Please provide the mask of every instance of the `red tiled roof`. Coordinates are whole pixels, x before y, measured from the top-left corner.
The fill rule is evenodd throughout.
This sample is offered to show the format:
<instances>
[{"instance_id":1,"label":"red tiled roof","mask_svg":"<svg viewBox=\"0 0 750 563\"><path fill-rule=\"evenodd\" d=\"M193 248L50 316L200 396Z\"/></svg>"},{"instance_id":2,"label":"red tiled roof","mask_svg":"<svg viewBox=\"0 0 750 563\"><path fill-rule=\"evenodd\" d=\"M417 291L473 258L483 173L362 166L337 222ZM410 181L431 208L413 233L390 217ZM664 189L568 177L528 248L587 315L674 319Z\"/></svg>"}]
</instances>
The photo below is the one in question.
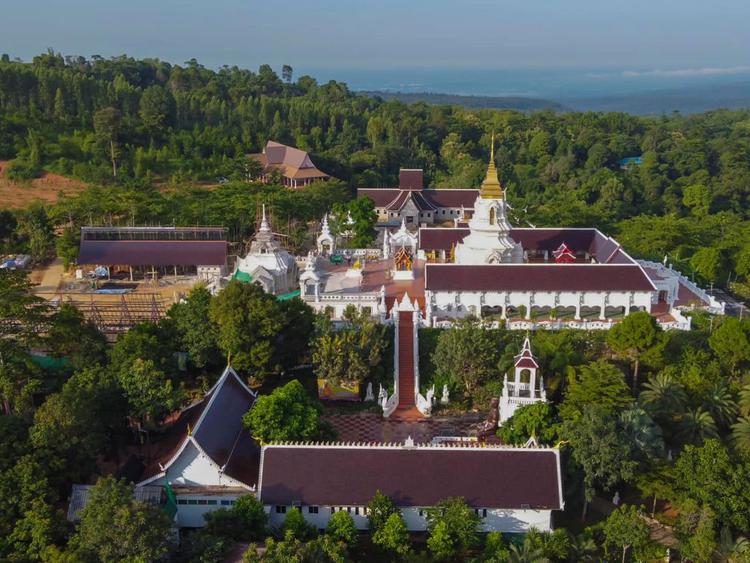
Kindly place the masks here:
<instances>
[{"instance_id":1,"label":"red tiled roof","mask_svg":"<svg viewBox=\"0 0 750 563\"><path fill-rule=\"evenodd\" d=\"M362 506L367 504L379 489L401 507L429 507L448 497L463 497L471 507L518 509L526 506L538 509L561 509L559 459L557 450L531 450L503 448L449 447L419 447L415 448L364 446L337 447L333 446L271 446L263 448L258 498L266 505L291 505L295 503L317 506Z\"/></svg>"},{"instance_id":2,"label":"red tiled roof","mask_svg":"<svg viewBox=\"0 0 750 563\"><path fill-rule=\"evenodd\" d=\"M535 360L531 357L521 357L514 363L515 367L524 368L537 368L539 367Z\"/></svg>"},{"instance_id":3,"label":"red tiled roof","mask_svg":"<svg viewBox=\"0 0 750 563\"><path fill-rule=\"evenodd\" d=\"M425 289L433 291L652 291L656 288L638 265L562 264L504 264L482 265L428 264L425 267Z\"/></svg>"},{"instance_id":4,"label":"red tiled roof","mask_svg":"<svg viewBox=\"0 0 750 563\"><path fill-rule=\"evenodd\" d=\"M83 239L80 243L78 264L105 265L156 266L190 266L194 265L221 266L226 263L227 253L227 241L165 240L89 240Z\"/></svg>"},{"instance_id":5,"label":"red tiled roof","mask_svg":"<svg viewBox=\"0 0 750 563\"><path fill-rule=\"evenodd\" d=\"M403 190L386 188L361 188L357 190L357 197L368 197L373 201L376 208L383 208L387 206L397 197L402 193Z\"/></svg>"}]
</instances>

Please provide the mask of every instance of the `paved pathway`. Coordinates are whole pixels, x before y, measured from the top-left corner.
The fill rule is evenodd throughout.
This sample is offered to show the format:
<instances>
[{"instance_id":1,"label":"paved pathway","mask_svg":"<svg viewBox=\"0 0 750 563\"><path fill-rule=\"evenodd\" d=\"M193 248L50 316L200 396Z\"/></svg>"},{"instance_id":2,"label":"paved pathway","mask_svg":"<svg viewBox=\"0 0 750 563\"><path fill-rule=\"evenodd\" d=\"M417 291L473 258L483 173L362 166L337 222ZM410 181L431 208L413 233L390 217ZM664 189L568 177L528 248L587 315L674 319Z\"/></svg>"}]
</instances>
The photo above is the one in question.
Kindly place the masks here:
<instances>
[{"instance_id":1,"label":"paved pathway","mask_svg":"<svg viewBox=\"0 0 750 563\"><path fill-rule=\"evenodd\" d=\"M64 271L62 260L57 257L44 271L40 285L34 288L34 293L48 299L52 299L54 295L58 293L61 283Z\"/></svg>"},{"instance_id":2,"label":"paved pathway","mask_svg":"<svg viewBox=\"0 0 750 563\"><path fill-rule=\"evenodd\" d=\"M349 442L375 442L379 443L402 442L410 437L417 443L427 443L437 436L473 436L472 426L485 419L487 415L481 414L472 414L459 416L426 418L418 420L402 420L384 419L380 413L360 413L358 414L325 414L323 418L331 423L337 429L339 441Z\"/></svg>"}]
</instances>

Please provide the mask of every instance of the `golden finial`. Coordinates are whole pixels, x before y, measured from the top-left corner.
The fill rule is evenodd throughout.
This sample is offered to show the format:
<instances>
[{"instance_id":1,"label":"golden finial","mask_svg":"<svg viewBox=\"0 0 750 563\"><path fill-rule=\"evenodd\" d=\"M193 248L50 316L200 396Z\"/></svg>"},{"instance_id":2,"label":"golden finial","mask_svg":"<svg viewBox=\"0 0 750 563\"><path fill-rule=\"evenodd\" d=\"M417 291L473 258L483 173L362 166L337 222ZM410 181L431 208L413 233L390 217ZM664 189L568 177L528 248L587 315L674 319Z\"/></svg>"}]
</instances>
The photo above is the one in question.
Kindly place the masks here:
<instances>
[{"instance_id":1,"label":"golden finial","mask_svg":"<svg viewBox=\"0 0 750 563\"><path fill-rule=\"evenodd\" d=\"M494 159L494 130L491 137L491 151L489 163L485 178L481 185L480 196L485 199L503 199L503 189L499 181Z\"/></svg>"}]
</instances>

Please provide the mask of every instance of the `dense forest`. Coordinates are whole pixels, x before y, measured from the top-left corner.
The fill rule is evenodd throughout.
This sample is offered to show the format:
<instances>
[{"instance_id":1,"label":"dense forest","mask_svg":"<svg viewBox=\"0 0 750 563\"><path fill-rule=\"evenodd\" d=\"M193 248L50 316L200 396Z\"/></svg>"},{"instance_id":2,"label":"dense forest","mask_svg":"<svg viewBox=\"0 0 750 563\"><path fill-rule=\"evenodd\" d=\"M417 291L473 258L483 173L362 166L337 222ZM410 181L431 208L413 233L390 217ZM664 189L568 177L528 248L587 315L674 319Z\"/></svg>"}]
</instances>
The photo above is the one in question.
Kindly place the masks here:
<instances>
[{"instance_id":1,"label":"dense forest","mask_svg":"<svg viewBox=\"0 0 750 563\"><path fill-rule=\"evenodd\" d=\"M112 344L71 305L54 308L36 296L23 273L1 270L0 289L0 559L16 561L153 561L172 555L178 561L220 561L235 542L262 541L268 549L263 561L555 561L646 560L664 557L664 548L649 539L648 515L669 526L685 561L748 561L750 517L750 320L693 313L693 331L662 331L647 313L635 313L607 333L539 332L531 336L551 402L520 409L498 433L504 443L523 444L532 434L539 443L563 447L566 507L554 533L531 533L515 543L499 534L479 535L475 512L458 499L447 499L430 516L426 543L412 544L390 498L373 497L371 540L357 536L345 511L321 535L305 525L298 510L291 510L282 530L268 530L261 507L250 496L208 518L207 527L174 547L164 512L133 500L128 483L101 478L76 528L66 521L63 511L72 482L95 482L159 439L164 419L209 389L229 357L242 376L263 391L257 414L245 415L244 424L260 441L328 439L334 434L321 415L324 409L304 388L315 381L292 370L302 363L333 381L388 382L392 331L352 312L345 329L335 330L298 300L277 301L256 287L233 282L216 297L200 286L157 323L141 323ZM355 94L336 81L321 85L285 66L280 77L267 65L254 72L237 68L207 69L193 60L181 66L153 60L64 57L49 51L29 63L0 59L0 159L11 161L4 175L21 186L45 171L78 178L90 186L81 193L11 211L0 200L0 251L29 251L40 263L56 254L69 263L75 260L78 227L85 224L222 224L236 243L251 235L259 203L268 203L275 223L295 252L308 249L315 222L329 209L369 212L353 199L353 187L395 184L399 167L422 167L434 187L476 187L484 174L491 135L495 132L497 163L517 225L601 226L637 257L664 258L701 282L729 286L738 296L750 297L750 111L717 111L691 116L636 117L624 114L524 112L404 103ZM421 383L450 387L449 412L482 411L497 393L524 335L501 329L488 331L469 319L450 330L423 329L420 334ZM306 149L320 168L340 179L296 191L247 181L248 153L257 152L270 138ZM621 491L625 504L608 516L594 513L594 500L610 498ZM620 166L621 159L641 155L641 165ZM267 424L268 412L281 413L281 423ZM252 548L244 559L259 560Z\"/></svg>"},{"instance_id":2,"label":"dense forest","mask_svg":"<svg viewBox=\"0 0 750 563\"><path fill-rule=\"evenodd\" d=\"M352 94L343 83L318 84L309 75L294 79L291 67L284 67L281 78L265 64L256 73L234 67L211 71L193 60L181 66L153 60L64 57L49 51L28 63L12 61L5 55L0 63L0 158L13 159L5 176L23 180L45 169L89 181L93 188L76 198L64 199L52 209L16 214L21 224L16 233L7 218L0 236L6 247L23 250L40 222L76 226L87 222L187 224L224 224L246 237L254 221L245 214L262 200L272 203L281 222L317 220L327 208L352 196L349 187L394 185L399 167L424 167L429 184L438 187L476 187L483 176L492 131L497 136L497 163L511 203L515 224L597 226L618 237L634 255L661 260L666 254L677 267L706 283L742 282L750 272L748 197L750 190L750 111L717 111L691 116L636 117L620 113L532 113L404 103ZM318 166L343 181L300 194L244 182L248 153L258 152L269 138L309 150ZM620 169L620 159L642 155L642 164ZM228 182L209 192L197 185ZM741 284L734 289L747 295L749 289Z\"/></svg>"}]
</instances>

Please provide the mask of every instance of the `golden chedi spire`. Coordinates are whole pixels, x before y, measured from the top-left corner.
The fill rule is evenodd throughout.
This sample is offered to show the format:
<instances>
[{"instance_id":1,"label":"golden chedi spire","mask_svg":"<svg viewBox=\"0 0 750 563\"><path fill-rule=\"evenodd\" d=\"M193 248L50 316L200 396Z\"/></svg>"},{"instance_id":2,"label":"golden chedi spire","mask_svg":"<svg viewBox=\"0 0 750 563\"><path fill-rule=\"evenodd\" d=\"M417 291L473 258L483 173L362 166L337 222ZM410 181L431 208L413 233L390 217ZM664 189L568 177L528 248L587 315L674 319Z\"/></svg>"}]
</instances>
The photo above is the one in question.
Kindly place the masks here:
<instances>
[{"instance_id":1,"label":"golden chedi spire","mask_svg":"<svg viewBox=\"0 0 750 563\"><path fill-rule=\"evenodd\" d=\"M502 199L504 194L503 189L500 183L494 160L494 131L492 135L490 160L485 178L481 185L480 196L485 199Z\"/></svg>"}]
</instances>

